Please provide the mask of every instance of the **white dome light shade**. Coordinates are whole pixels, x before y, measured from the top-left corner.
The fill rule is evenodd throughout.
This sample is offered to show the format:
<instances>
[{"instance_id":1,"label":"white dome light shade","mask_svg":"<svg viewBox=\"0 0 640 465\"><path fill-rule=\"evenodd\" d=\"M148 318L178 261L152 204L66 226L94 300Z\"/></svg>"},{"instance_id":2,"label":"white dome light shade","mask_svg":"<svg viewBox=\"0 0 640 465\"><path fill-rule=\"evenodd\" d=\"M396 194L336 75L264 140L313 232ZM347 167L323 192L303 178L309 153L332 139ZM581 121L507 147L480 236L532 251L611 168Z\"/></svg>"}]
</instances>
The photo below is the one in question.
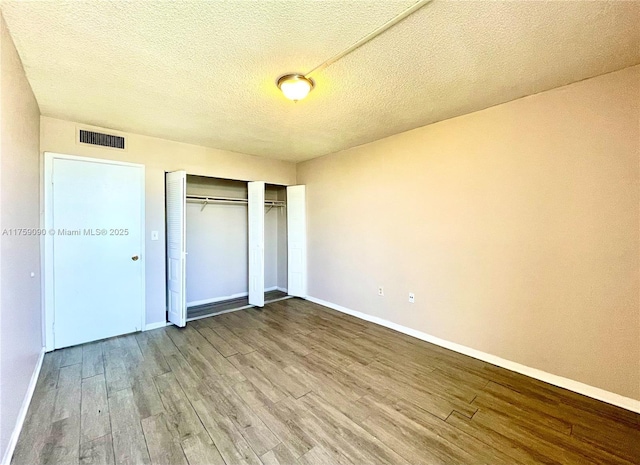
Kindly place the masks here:
<instances>
[{"instance_id":1,"label":"white dome light shade","mask_svg":"<svg viewBox=\"0 0 640 465\"><path fill-rule=\"evenodd\" d=\"M304 99L313 88L314 84L313 80L300 74L288 74L279 78L277 82L278 87L288 99L296 101Z\"/></svg>"}]
</instances>

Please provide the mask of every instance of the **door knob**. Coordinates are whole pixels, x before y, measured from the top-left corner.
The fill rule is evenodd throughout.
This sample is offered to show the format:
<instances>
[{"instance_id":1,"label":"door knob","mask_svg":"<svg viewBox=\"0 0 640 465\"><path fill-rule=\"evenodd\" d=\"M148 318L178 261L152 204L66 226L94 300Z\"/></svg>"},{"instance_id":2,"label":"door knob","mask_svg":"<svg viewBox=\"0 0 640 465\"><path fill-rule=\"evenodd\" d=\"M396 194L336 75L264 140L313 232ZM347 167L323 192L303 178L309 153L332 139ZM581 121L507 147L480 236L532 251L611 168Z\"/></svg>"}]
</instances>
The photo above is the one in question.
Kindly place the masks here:
<instances>
[{"instance_id":1,"label":"door knob","mask_svg":"<svg viewBox=\"0 0 640 465\"><path fill-rule=\"evenodd\" d=\"M133 257L132 255L132 260L135 261L136 261L140 258L139 257L138 255L134 255Z\"/></svg>"}]
</instances>

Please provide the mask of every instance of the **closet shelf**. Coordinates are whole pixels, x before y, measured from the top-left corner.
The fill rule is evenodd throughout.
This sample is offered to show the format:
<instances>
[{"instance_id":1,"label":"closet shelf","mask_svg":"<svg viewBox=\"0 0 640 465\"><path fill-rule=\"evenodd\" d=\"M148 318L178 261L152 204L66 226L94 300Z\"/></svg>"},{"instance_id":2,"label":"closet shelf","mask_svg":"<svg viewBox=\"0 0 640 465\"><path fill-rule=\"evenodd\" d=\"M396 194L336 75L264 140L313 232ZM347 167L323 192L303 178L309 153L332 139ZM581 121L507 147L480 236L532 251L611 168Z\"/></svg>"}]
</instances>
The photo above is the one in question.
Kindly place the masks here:
<instances>
[{"instance_id":1,"label":"closet shelf","mask_svg":"<svg viewBox=\"0 0 640 465\"><path fill-rule=\"evenodd\" d=\"M187 201L203 203L203 210L205 206L210 203L227 204L248 204L248 199L225 197L199 196L200 195L187 195L186 198ZM264 201L264 205L271 208L276 207L286 207L286 201L272 200L268 200L268 199Z\"/></svg>"}]
</instances>

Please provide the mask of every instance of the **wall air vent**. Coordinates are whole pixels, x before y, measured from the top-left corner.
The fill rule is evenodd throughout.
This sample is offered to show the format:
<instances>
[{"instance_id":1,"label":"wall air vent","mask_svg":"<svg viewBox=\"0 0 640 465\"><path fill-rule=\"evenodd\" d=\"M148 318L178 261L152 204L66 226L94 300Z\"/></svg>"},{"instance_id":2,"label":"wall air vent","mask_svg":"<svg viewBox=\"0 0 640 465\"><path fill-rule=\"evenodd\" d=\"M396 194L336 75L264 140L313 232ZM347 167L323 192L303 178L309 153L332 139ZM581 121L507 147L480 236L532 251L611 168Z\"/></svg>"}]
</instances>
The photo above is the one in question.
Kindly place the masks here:
<instances>
[{"instance_id":1,"label":"wall air vent","mask_svg":"<svg viewBox=\"0 0 640 465\"><path fill-rule=\"evenodd\" d=\"M119 149L125 149L125 139L124 137L106 134L90 131L79 129L79 142L94 145L102 146Z\"/></svg>"}]
</instances>

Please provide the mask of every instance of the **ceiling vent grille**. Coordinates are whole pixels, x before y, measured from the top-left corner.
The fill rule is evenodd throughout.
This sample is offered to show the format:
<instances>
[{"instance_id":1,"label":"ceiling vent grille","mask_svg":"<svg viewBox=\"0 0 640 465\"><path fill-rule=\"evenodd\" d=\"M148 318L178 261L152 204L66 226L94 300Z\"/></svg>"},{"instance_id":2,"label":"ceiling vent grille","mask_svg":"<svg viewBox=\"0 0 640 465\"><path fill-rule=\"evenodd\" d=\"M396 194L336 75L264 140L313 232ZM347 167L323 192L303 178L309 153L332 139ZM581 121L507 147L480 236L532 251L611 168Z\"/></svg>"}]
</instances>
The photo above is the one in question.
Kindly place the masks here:
<instances>
[{"instance_id":1,"label":"ceiling vent grille","mask_svg":"<svg viewBox=\"0 0 640 465\"><path fill-rule=\"evenodd\" d=\"M90 131L79 129L79 142L94 145L109 147L119 149L125 149L125 139L124 137L106 134Z\"/></svg>"}]
</instances>

